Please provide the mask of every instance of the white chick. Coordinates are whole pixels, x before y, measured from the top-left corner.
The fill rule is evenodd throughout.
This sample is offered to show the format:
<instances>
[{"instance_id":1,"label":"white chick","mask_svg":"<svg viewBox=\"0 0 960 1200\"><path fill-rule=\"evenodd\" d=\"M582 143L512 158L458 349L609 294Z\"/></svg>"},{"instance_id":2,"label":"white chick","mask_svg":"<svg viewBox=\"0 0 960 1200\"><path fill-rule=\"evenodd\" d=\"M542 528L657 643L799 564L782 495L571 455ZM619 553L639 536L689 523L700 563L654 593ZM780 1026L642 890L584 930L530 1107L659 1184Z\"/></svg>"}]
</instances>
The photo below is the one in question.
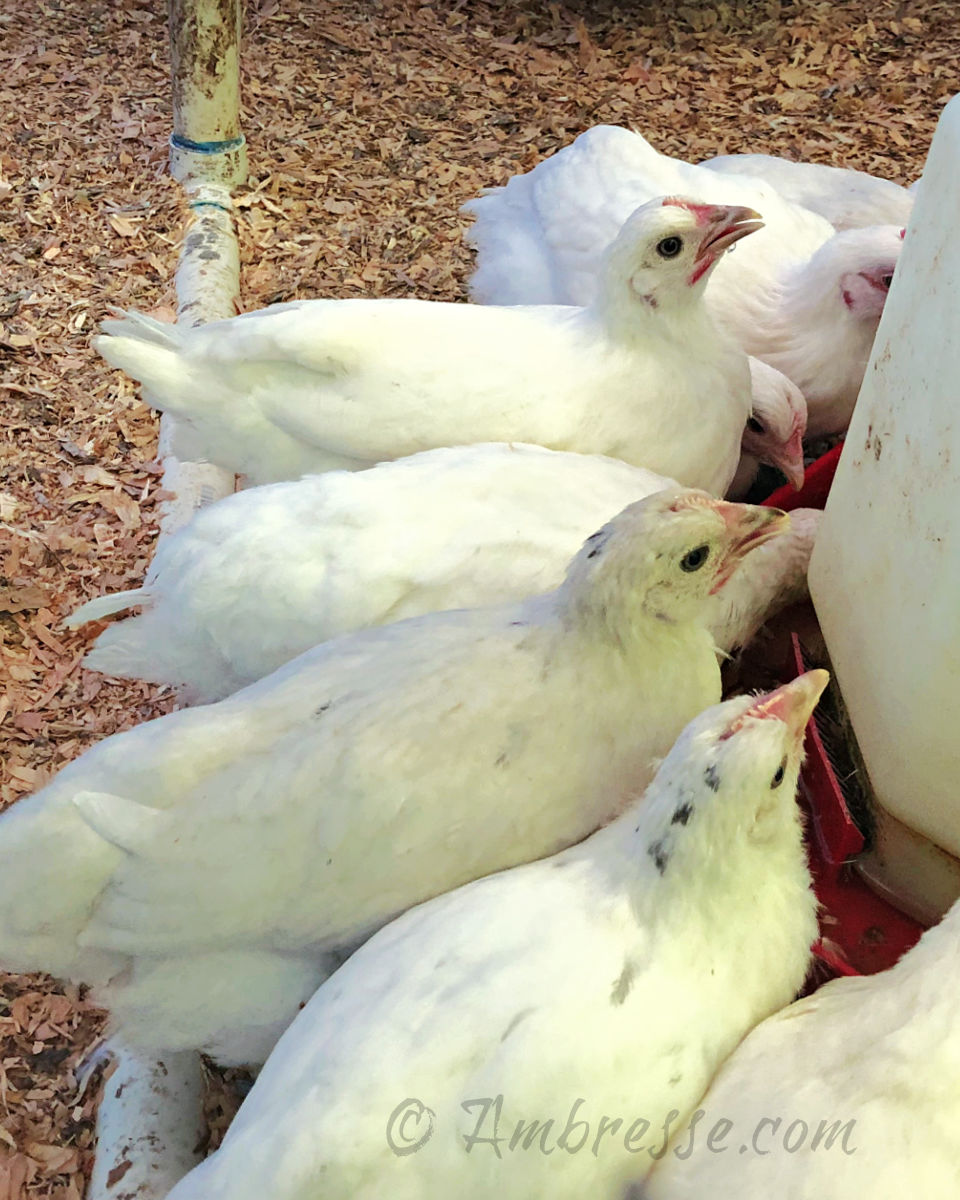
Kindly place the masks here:
<instances>
[{"instance_id":1,"label":"white chick","mask_svg":"<svg viewBox=\"0 0 960 1200\"><path fill-rule=\"evenodd\" d=\"M663 1159L642 1195L649 1200L709 1200L728 1196L743 1200L845 1200L856 1195L871 1200L896 1200L916 1196L928 1200L955 1200L960 1193L960 1036L957 1029L955 972L960 960L960 903L890 970L867 977L837 979L766 1020L748 1036L721 1071L697 1109L700 1114ZM721 1119L729 1123L712 1153L704 1140ZM619 1200L623 1192L609 1191L610 1200Z\"/></svg>"},{"instance_id":2,"label":"white chick","mask_svg":"<svg viewBox=\"0 0 960 1200\"><path fill-rule=\"evenodd\" d=\"M828 221L805 208L788 202L762 180L716 172L657 153L637 132L599 125L532 169L463 206L476 220L466 237L479 254L470 292L475 300L489 304L554 303L589 304L597 291L600 260L626 215L640 202L674 188L751 206L763 215L764 229L723 258L706 289L706 303L717 325L728 332L746 352L780 370L802 390L808 410L808 436L812 438L843 431L849 422L902 245L899 226L879 226L836 233Z\"/></svg>"},{"instance_id":3,"label":"white chick","mask_svg":"<svg viewBox=\"0 0 960 1200\"><path fill-rule=\"evenodd\" d=\"M157 1051L198 1047L229 1063L260 1061L330 967L326 956L349 950L408 907L480 876L555 852L585 836L620 809L630 788L644 785L687 721L721 696L719 669L704 614L709 596L725 586L745 554L785 527L784 513L714 500L703 493L674 489L631 505L585 542L557 591L512 605L430 615L334 639L218 704L179 711L106 739L63 769L43 790L0 815L0 961L6 969L41 970L95 984L126 1042Z\"/></svg>"},{"instance_id":4,"label":"white chick","mask_svg":"<svg viewBox=\"0 0 960 1200\"><path fill-rule=\"evenodd\" d=\"M213 702L255 681L316 644L343 633L429 612L517 600L559 586L571 556L594 529L632 502L676 483L614 459L560 452L517 443L435 449L358 473L336 472L242 491L200 511L190 524L160 542L143 588L95 599L78 610L68 622L73 626L139 603L146 611L106 629L85 661L87 667L113 675L176 685L188 702ZM759 624L803 588L816 525L793 514L789 531L752 555L730 583L708 601L706 620L721 652L744 645Z\"/></svg>"},{"instance_id":5,"label":"white chick","mask_svg":"<svg viewBox=\"0 0 960 1200\"><path fill-rule=\"evenodd\" d=\"M750 412L750 376L744 354L715 328L702 301L708 275L726 249L762 224L744 207L698 205L673 197L657 199L629 215L604 256L597 298L589 308L552 307L496 308L413 300L316 300L287 303L195 328L167 325L137 314L106 322L94 345L107 360L141 382L150 404L175 413L188 427L191 451L260 483L338 468L357 469L433 447L517 439L553 448L611 455L723 496L736 468L742 432Z\"/></svg>"},{"instance_id":6,"label":"white chick","mask_svg":"<svg viewBox=\"0 0 960 1200\"><path fill-rule=\"evenodd\" d=\"M643 797L587 841L552 858L487 878L422 905L381 931L321 988L278 1045L216 1154L182 1180L169 1200L301 1200L305 1197L424 1200L451 1195L476 1200L609 1195L654 1164L671 1127L686 1119L719 1065L748 1030L795 995L805 975L817 922L795 793L805 725L828 676L817 670L764 697L742 697L709 709L686 727Z\"/></svg>"},{"instance_id":7,"label":"white chick","mask_svg":"<svg viewBox=\"0 0 960 1200\"><path fill-rule=\"evenodd\" d=\"M807 424L807 406L802 391L780 371L757 358L750 357L752 408L742 439L740 464L727 490L727 498L740 499L745 496L754 480L760 463L765 462L778 468L797 491L802 487L804 480L804 456L803 441Z\"/></svg>"}]
</instances>

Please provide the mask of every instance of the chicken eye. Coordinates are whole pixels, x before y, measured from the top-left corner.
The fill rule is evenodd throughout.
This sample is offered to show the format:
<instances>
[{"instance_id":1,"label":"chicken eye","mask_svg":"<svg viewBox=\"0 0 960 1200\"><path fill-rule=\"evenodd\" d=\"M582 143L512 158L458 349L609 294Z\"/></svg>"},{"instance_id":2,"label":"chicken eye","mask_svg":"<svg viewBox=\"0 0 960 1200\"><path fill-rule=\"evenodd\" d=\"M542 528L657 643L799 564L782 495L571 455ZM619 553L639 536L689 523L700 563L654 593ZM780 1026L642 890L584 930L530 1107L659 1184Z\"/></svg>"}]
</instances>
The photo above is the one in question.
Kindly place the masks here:
<instances>
[{"instance_id":1,"label":"chicken eye","mask_svg":"<svg viewBox=\"0 0 960 1200\"><path fill-rule=\"evenodd\" d=\"M881 282L885 289L889 290L892 282L893 274L888 274L881 277Z\"/></svg>"},{"instance_id":2,"label":"chicken eye","mask_svg":"<svg viewBox=\"0 0 960 1200\"><path fill-rule=\"evenodd\" d=\"M747 420L747 429L754 433L761 434L765 433L765 427L756 417L752 416Z\"/></svg>"},{"instance_id":3,"label":"chicken eye","mask_svg":"<svg viewBox=\"0 0 960 1200\"><path fill-rule=\"evenodd\" d=\"M659 255L664 258L672 258L677 256L683 248L683 239L675 235L663 239L657 244L656 249Z\"/></svg>"},{"instance_id":4,"label":"chicken eye","mask_svg":"<svg viewBox=\"0 0 960 1200\"><path fill-rule=\"evenodd\" d=\"M778 788L782 783L785 777L787 762L786 755L781 761L771 781L770 787L773 789Z\"/></svg>"},{"instance_id":5,"label":"chicken eye","mask_svg":"<svg viewBox=\"0 0 960 1200\"><path fill-rule=\"evenodd\" d=\"M704 544L688 552L680 561L680 566L682 570L689 573L699 570L706 562L710 553L708 545Z\"/></svg>"}]
</instances>

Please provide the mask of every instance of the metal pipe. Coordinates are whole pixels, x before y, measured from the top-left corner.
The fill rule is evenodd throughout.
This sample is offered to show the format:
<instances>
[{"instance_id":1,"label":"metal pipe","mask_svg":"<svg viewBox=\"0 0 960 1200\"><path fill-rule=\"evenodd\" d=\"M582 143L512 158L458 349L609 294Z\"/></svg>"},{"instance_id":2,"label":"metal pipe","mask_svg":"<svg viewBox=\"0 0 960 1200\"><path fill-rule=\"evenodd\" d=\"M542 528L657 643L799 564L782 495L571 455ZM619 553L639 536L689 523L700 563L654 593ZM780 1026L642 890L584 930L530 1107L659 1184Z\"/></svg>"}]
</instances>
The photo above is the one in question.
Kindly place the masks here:
<instances>
[{"instance_id":1,"label":"metal pipe","mask_svg":"<svg viewBox=\"0 0 960 1200\"><path fill-rule=\"evenodd\" d=\"M173 127L170 164L172 176L186 186L192 178L204 183L219 183L229 189L245 181L247 168L245 142L240 126L239 86L240 76L241 8L239 0L169 0L169 10L173 103Z\"/></svg>"},{"instance_id":2,"label":"metal pipe","mask_svg":"<svg viewBox=\"0 0 960 1200\"><path fill-rule=\"evenodd\" d=\"M186 232L176 275L178 322L195 325L235 315L239 288L239 258L230 193L220 184L202 184L193 182L190 193L191 223ZM169 535L187 523L198 509L233 492L236 485L235 477L210 463L192 461L189 426L182 426L168 413L161 418L158 454L164 466L163 487L173 497L163 503L161 518L161 536Z\"/></svg>"},{"instance_id":3,"label":"metal pipe","mask_svg":"<svg viewBox=\"0 0 960 1200\"><path fill-rule=\"evenodd\" d=\"M247 165L245 142L240 126L239 102L241 22L241 0L169 0L173 112L173 130L170 140L170 171L188 194L192 221L185 234L177 275L178 321L194 325L234 316L239 294L239 259L230 190L246 179ZM197 509L236 490L236 478L211 464L191 461L189 430L179 428L171 416L161 418L159 455L164 464L163 487L175 497L162 505L161 534L170 534L189 521Z\"/></svg>"},{"instance_id":4,"label":"metal pipe","mask_svg":"<svg viewBox=\"0 0 960 1200\"><path fill-rule=\"evenodd\" d=\"M230 190L246 178L246 152L239 117L239 67L241 0L169 0L173 106L173 131L170 141L170 170L187 194L192 219L185 232L176 278L179 321L195 325L235 315L239 291L239 257ZM106 1086L98 1117L98 1145L88 1200L161 1200L198 1161L204 1079L199 1053L183 1052L152 1061L113 1043L109 1047L118 1067ZM165 415L161 420L159 455L164 465L163 486L175 497L163 505L160 537L167 536L189 520L198 508L235 490L236 478L210 464L191 461L189 429Z\"/></svg>"},{"instance_id":5,"label":"metal pipe","mask_svg":"<svg viewBox=\"0 0 960 1200\"><path fill-rule=\"evenodd\" d=\"M98 1144L87 1200L161 1200L199 1160L197 1149L203 1134L201 1104L204 1082L200 1056L190 1051L167 1055L162 1061L148 1060L114 1042L108 1048L117 1067L106 1082L98 1116Z\"/></svg>"}]
</instances>

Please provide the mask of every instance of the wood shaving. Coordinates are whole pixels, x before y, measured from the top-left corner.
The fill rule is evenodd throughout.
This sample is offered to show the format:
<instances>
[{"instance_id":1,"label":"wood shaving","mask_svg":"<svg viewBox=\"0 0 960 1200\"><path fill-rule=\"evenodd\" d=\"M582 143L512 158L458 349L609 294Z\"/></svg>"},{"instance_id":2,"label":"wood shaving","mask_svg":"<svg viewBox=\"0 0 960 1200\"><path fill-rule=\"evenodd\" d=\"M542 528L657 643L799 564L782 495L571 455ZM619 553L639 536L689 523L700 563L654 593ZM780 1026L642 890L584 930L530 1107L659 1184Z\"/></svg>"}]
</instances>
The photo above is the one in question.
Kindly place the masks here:
<instances>
[{"instance_id":1,"label":"wood shaving","mask_svg":"<svg viewBox=\"0 0 960 1200\"><path fill-rule=\"evenodd\" d=\"M919 174L941 108L955 86L960 30L950 3L795 2L570 5L538 0L299 0L254 0L248 7L242 86L252 175L238 197L244 309L299 297L403 295L463 300L470 264L457 208L481 188L506 182L599 121L635 125L663 150L693 161L719 153L762 151L862 169L906 183ZM112 304L170 316L183 207L165 169L170 121L165 6L150 0L0 0L0 357L0 807L36 789L93 742L172 709L170 692L138 683L118 683L84 671L80 658L103 625L67 632L59 621L87 597L140 584L154 546L161 493L154 418L127 379L109 370L88 345L91 332ZM0 1200L40 1197L79 1200L91 1165L95 1096L77 1097L76 1070L103 1022L78 991L39 977L0 976ZM211 1144L217 1144L232 1110L229 1101L215 1102Z\"/></svg>"}]
</instances>

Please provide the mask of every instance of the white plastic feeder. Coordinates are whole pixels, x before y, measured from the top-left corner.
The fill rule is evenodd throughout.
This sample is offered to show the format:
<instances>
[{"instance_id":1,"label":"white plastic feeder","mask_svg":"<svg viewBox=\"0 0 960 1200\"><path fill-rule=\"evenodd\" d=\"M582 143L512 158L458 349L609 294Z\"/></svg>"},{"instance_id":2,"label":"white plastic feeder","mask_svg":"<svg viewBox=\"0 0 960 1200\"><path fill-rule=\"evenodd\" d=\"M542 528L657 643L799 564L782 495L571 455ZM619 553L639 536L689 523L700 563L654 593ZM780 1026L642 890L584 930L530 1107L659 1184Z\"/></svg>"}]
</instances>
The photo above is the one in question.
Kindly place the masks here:
<instances>
[{"instance_id":1,"label":"white plastic feeder","mask_svg":"<svg viewBox=\"0 0 960 1200\"><path fill-rule=\"evenodd\" d=\"M953 98L942 114L922 178L905 243L828 502L809 572L811 594L878 807L878 845L864 872L920 917L935 918L960 894L960 742L960 335L960 245L954 228L960 191L960 97Z\"/></svg>"}]
</instances>

